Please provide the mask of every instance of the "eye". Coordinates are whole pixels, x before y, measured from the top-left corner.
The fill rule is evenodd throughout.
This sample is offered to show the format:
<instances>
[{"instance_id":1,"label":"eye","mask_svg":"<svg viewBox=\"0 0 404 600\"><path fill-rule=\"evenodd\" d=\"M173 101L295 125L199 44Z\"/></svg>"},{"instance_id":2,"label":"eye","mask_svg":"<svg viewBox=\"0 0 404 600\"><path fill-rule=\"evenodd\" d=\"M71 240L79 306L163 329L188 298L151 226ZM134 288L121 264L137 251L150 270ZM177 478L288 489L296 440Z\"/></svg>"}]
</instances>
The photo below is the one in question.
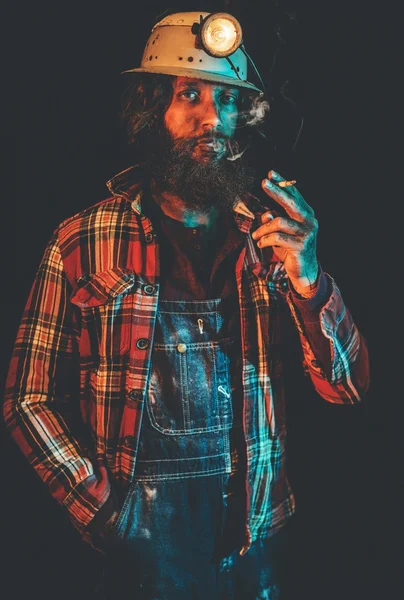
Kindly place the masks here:
<instances>
[{"instance_id":1,"label":"eye","mask_svg":"<svg viewBox=\"0 0 404 600\"><path fill-rule=\"evenodd\" d=\"M238 96L237 92L226 92L221 95L221 100L222 104L227 105L236 105L238 101Z\"/></svg>"},{"instance_id":2,"label":"eye","mask_svg":"<svg viewBox=\"0 0 404 600\"><path fill-rule=\"evenodd\" d=\"M198 98L199 97L199 93L195 90L191 89L187 89L179 93L178 96L179 99L183 99L186 101L191 102L195 102Z\"/></svg>"}]
</instances>

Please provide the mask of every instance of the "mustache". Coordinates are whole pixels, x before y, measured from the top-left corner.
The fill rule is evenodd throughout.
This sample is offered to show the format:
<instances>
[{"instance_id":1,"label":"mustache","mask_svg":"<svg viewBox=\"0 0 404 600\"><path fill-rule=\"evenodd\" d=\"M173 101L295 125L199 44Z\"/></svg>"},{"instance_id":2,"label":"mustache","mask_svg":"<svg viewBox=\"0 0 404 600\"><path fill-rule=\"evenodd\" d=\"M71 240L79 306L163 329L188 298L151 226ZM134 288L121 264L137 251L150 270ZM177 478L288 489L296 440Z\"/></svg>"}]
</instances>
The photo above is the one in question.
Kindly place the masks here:
<instances>
[{"instance_id":1,"label":"mustache","mask_svg":"<svg viewBox=\"0 0 404 600\"><path fill-rule=\"evenodd\" d=\"M173 141L175 147L179 147L194 148L199 144L210 143L216 143L220 142L226 145L230 143L230 139L225 135L221 133L216 133L210 132L202 135L189 138L178 138Z\"/></svg>"},{"instance_id":2,"label":"mustache","mask_svg":"<svg viewBox=\"0 0 404 600\"><path fill-rule=\"evenodd\" d=\"M207 134L194 138L194 142L195 144L202 143L208 143L217 141L221 141L225 142L230 139L225 135L221 133L212 133L214 132Z\"/></svg>"},{"instance_id":3,"label":"mustache","mask_svg":"<svg viewBox=\"0 0 404 600\"><path fill-rule=\"evenodd\" d=\"M190 138L180 138L172 141L173 147L180 155L185 152L191 151L199 144L221 144L224 146L226 155L233 157L238 157L236 156L240 151L240 146L239 142L221 132L210 131L201 135Z\"/></svg>"}]
</instances>

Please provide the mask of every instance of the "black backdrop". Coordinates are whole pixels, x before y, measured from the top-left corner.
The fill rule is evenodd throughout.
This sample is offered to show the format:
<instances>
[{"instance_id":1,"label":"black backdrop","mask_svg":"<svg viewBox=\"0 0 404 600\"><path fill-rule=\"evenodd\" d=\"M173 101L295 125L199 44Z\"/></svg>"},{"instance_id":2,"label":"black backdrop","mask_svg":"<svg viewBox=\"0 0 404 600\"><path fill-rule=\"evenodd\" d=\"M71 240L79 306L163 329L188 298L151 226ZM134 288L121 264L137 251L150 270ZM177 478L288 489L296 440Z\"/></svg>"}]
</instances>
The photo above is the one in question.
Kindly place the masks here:
<instances>
[{"instance_id":1,"label":"black backdrop","mask_svg":"<svg viewBox=\"0 0 404 600\"><path fill-rule=\"evenodd\" d=\"M394 157L394 62L398 55L398 39L394 34L395 13L359 3L247 1L166 3L162 1L98 3L26 2L9 3L3 22L3 161L3 208L2 379L6 374L9 357L23 307L45 246L56 226L64 219L107 196L105 181L131 163L119 119L120 97L124 87L121 71L137 65L153 19L166 8L232 11L242 22L246 44L268 88L274 117L271 127L278 151L266 165L264 148L260 156L266 169L275 168L288 178L297 178L300 191L315 210L320 223L319 252L323 268L334 276L354 317L369 342L372 367L372 384L366 409L333 406L314 398L299 408L292 422L291 472L299 508L293 538L291 577L295 580L296 598L325 599L399 598L402 521L399 492L402 479L402 441L399 408L401 401L399 358L394 342L400 335L398 278L390 267L395 253L395 212L390 207L398 190L391 189ZM90 598L100 566L99 556L80 541L66 518L2 427L2 583L9 599L25 598L27 593L44 598Z\"/></svg>"}]
</instances>

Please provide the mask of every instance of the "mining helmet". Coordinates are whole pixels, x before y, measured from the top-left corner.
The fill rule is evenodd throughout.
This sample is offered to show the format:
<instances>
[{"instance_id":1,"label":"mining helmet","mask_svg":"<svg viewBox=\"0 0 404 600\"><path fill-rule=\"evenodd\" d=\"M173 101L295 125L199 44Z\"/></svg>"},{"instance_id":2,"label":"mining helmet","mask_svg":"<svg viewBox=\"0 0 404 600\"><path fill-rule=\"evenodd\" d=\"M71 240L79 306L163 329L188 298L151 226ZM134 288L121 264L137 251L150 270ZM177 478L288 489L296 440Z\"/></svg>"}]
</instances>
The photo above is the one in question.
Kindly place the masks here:
<instances>
[{"instance_id":1,"label":"mining helmet","mask_svg":"<svg viewBox=\"0 0 404 600\"><path fill-rule=\"evenodd\" d=\"M201 12L178 12L166 16L154 25L145 47L140 67L127 70L122 73L146 73L182 76L216 82L249 89L258 92L263 91L247 80L247 66L249 57L242 44L242 31L239 22L231 14L220 12L215 13Z\"/></svg>"}]
</instances>

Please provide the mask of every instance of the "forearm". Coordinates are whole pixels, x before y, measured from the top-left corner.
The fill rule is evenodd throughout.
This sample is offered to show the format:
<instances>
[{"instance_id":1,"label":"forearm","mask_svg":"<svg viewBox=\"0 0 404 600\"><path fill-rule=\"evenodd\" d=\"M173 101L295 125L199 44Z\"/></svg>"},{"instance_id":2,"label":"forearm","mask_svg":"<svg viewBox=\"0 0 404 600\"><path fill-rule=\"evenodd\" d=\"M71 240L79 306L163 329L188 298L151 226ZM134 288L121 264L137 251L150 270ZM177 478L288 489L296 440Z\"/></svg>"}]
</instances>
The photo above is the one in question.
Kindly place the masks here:
<instances>
[{"instance_id":1,"label":"forearm","mask_svg":"<svg viewBox=\"0 0 404 600\"><path fill-rule=\"evenodd\" d=\"M109 494L109 482L100 475L99 471L84 452L58 407L66 402L79 402L78 394L73 393L69 386L75 387L71 382L74 368L70 366L77 361L77 329L75 325L69 299L70 294L55 234L46 250L30 293L16 338L8 372L3 409L4 419L13 438L56 500L67 508L75 526L82 531Z\"/></svg>"},{"instance_id":2,"label":"forearm","mask_svg":"<svg viewBox=\"0 0 404 600\"><path fill-rule=\"evenodd\" d=\"M324 370L328 377L331 377L331 347L329 338L324 335L321 326L320 318L321 310L328 300L332 290L329 289L328 282L323 271L320 269L314 285L311 286L311 290L306 289L307 296L303 297L301 293L296 290L295 286L290 285L291 293L291 299L299 314L300 319L303 326L304 334L315 356L315 361Z\"/></svg>"},{"instance_id":3,"label":"forearm","mask_svg":"<svg viewBox=\"0 0 404 600\"><path fill-rule=\"evenodd\" d=\"M355 403L363 399L369 384L369 363L366 343L353 321L351 315L344 304L339 290L332 278L321 272L318 287L314 295L307 299L300 298L292 291L289 296L289 303L294 318L299 330L307 370L318 393L326 400L337 403Z\"/></svg>"}]
</instances>

